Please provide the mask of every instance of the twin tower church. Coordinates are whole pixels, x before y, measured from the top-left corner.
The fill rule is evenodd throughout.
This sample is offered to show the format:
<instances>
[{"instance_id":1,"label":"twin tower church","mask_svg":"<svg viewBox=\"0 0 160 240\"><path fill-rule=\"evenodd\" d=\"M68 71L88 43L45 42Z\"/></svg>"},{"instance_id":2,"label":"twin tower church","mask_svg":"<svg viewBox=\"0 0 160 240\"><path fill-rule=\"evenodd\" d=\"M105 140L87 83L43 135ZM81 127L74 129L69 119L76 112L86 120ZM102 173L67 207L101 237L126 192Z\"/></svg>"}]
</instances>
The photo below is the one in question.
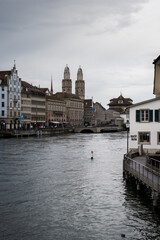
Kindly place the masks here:
<instances>
[{"instance_id":1,"label":"twin tower church","mask_svg":"<svg viewBox=\"0 0 160 240\"><path fill-rule=\"evenodd\" d=\"M75 93L80 99L84 100L85 98L85 81L83 79L83 73L81 68L80 66L77 72L77 80L75 82ZM62 81L62 92L63 92L67 93L72 94L72 80L70 78L70 70L67 64L64 70L64 79Z\"/></svg>"}]
</instances>

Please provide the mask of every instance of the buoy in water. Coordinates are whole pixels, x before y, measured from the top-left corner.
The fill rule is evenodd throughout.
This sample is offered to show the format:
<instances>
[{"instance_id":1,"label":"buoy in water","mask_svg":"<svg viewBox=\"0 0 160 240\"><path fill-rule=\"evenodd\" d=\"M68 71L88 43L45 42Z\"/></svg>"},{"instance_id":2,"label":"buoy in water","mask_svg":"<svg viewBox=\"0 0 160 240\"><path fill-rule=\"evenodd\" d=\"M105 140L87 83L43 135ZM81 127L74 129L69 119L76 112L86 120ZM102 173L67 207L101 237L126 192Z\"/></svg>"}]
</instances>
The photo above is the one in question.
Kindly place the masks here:
<instances>
[{"instance_id":1,"label":"buoy in water","mask_svg":"<svg viewBox=\"0 0 160 240\"><path fill-rule=\"evenodd\" d=\"M121 237L125 238L125 234L121 234Z\"/></svg>"},{"instance_id":2,"label":"buoy in water","mask_svg":"<svg viewBox=\"0 0 160 240\"><path fill-rule=\"evenodd\" d=\"M93 151L91 151L91 160L93 160Z\"/></svg>"}]
</instances>

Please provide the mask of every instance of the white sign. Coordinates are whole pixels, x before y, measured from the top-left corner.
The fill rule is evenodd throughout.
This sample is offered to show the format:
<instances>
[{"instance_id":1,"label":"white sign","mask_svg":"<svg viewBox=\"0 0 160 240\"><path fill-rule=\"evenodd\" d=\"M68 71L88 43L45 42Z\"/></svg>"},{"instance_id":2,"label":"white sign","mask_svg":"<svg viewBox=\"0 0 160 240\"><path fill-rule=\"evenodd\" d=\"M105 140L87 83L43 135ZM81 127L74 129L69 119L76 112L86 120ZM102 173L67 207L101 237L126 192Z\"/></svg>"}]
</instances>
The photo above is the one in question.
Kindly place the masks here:
<instances>
[{"instance_id":1,"label":"white sign","mask_svg":"<svg viewBox=\"0 0 160 240\"><path fill-rule=\"evenodd\" d=\"M131 135L131 140L133 141L137 141L137 135Z\"/></svg>"}]
</instances>

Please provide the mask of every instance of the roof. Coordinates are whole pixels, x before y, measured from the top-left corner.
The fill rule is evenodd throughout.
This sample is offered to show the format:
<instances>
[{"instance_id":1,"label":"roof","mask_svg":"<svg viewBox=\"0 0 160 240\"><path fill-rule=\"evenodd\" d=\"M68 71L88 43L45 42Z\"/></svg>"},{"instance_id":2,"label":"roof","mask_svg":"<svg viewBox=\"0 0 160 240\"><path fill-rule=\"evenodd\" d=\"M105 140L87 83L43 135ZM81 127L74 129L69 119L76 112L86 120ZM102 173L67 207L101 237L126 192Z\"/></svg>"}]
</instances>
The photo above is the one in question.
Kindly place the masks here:
<instances>
[{"instance_id":1,"label":"roof","mask_svg":"<svg viewBox=\"0 0 160 240\"><path fill-rule=\"evenodd\" d=\"M54 95L46 95L46 99L49 100L55 100L60 102L64 102L64 99L59 99Z\"/></svg>"},{"instance_id":2,"label":"roof","mask_svg":"<svg viewBox=\"0 0 160 240\"><path fill-rule=\"evenodd\" d=\"M155 60L154 58L153 64L155 64L160 61L160 54Z\"/></svg>"},{"instance_id":3,"label":"roof","mask_svg":"<svg viewBox=\"0 0 160 240\"><path fill-rule=\"evenodd\" d=\"M133 100L130 98L124 98L122 95L122 94L117 98L113 98L111 99L109 104L107 105L112 106L117 106L115 105L122 106L128 106L132 104ZM119 103L119 100L123 100L123 103Z\"/></svg>"},{"instance_id":4,"label":"roof","mask_svg":"<svg viewBox=\"0 0 160 240\"><path fill-rule=\"evenodd\" d=\"M95 103L94 104L94 105L98 104L103 110L107 110L98 102L97 102Z\"/></svg>"},{"instance_id":5,"label":"roof","mask_svg":"<svg viewBox=\"0 0 160 240\"><path fill-rule=\"evenodd\" d=\"M110 107L109 110L113 110L117 112L121 113L125 110L123 108L119 107L113 107L115 108Z\"/></svg>"},{"instance_id":6,"label":"roof","mask_svg":"<svg viewBox=\"0 0 160 240\"><path fill-rule=\"evenodd\" d=\"M11 70L6 70L8 71L0 71L0 75L5 75L3 76L7 75L11 75Z\"/></svg>"},{"instance_id":7,"label":"roof","mask_svg":"<svg viewBox=\"0 0 160 240\"><path fill-rule=\"evenodd\" d=\"M0 80L2 80L2 81L0 85L1 86L7 86L8 85L7 82L7 77L5 75L1 75L0 73Z\"/></svg>"},{"instance_id":8,"label":"roof","mask_svg":"<svg viewBox=\"0 0 160 240\"><path fill-rule=\"evenodd\" d=\"M58 92L55 94L53 94L55 100L56 99L60 100L63 99L74 99L81 100L78 95L64 92Z\"/></svg>"},{"instance_id":9,"label":"roof","mask_svg":"<svg viewBox=\"0 0 160 240\"><path fill-rule=\"evenodd\" d=\"M24 93L25 92L29 93L33 93L41 95L44 95L45 97L45 93L42 91L41 90L41 89L35 86L33 86L27 82L23 81L21 81L22 92Z\"/></svg>"},{"instance_id":10,"label":"roof","mask_svg":"<svg viewBox=\"0 0 160 240\"><path fill-rule=\"evenodd\" d=\"M147 100L134 104L133 104L127 108L132 108L138 106L148 103L160 100L160 97L155 97L155 98Z\"/></svg>"},{"instance_id":11,"label":"roof","mask_svg":"<svg viewBox=\"0 0 160 240\"><path fill-rule=\"evenodd\" d=\"M41 91L45 93L47 91L49 91L49 89L47 88L39 88Z\"/></svg>"}]
</instances>

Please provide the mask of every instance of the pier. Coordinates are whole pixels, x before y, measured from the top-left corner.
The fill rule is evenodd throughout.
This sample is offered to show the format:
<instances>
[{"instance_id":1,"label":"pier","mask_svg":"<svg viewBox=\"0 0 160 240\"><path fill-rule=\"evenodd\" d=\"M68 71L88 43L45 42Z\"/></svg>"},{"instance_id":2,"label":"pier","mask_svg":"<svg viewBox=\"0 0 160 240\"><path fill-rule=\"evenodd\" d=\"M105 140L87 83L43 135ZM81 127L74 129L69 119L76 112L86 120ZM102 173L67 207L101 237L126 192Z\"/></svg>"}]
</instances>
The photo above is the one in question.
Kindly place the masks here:
<instances>
[{"instance_id":1,"label":"pier","mask_svg":"<svg viewBox=\"0 0 160 240\"><path fill-rule=\"evenodd\" d=\"M158 200L160 200L160 163L158 160L150 158L146 155L140 156L133 156L124 155L123 165L124 177L126 180L131 177L133 177L135 179L137 186L137 190L140 190L142 184L143 185L144 185L151 190L152 193L153 205L156 206L158 205Z\"/></svg>"}]
</instances>

